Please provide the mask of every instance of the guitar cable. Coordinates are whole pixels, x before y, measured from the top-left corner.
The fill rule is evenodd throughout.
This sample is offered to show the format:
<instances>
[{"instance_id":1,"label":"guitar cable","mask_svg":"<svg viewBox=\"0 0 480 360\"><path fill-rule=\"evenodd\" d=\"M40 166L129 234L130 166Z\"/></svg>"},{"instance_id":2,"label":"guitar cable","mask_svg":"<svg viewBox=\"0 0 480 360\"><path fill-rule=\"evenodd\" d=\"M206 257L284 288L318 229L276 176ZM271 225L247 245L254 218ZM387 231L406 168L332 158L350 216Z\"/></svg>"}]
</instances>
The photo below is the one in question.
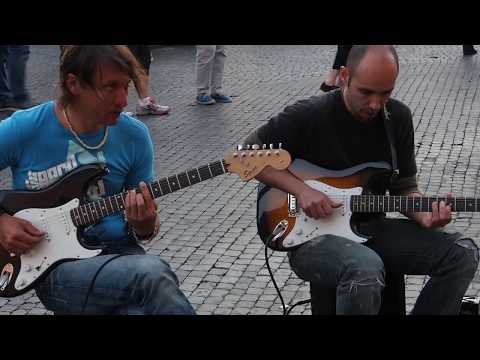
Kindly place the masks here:
<instances>
[{"instance_id":1,"label":"guitar cable","mask_svg":"<svg viewBox=\"0 0 480 360\"><path fill-rule=\"evenodd\" d=\"M106 261L99 267L94 276L91 282L84 301L81 312L81 315L84 315L85 308L94 285L96 279L102 269L110 262L118 258L123 256L130 255L129 253L125 253L121 254L118 254L114 256Z\"/></svg>"},{"instance_id":2,"label":"guitar cable","mask_svg":"<svg viewBox=\"0 0 480 360\"><path fill-rule=\"evenodd\" d=\"M287 307L282 296L277 284L272 273L269 262L269 258L267 250L269 245L283 235L287 228L288 223L286 220L282 220L276 227L273 231L271 235L269 235L265 242L264 252L266 265L273 284L276 290L282 304L283 311L283 315L289 315L292 310L297 306L306 304L311 303L311 299L301 300L292 305Z\"/></svg>"}]
</instances>

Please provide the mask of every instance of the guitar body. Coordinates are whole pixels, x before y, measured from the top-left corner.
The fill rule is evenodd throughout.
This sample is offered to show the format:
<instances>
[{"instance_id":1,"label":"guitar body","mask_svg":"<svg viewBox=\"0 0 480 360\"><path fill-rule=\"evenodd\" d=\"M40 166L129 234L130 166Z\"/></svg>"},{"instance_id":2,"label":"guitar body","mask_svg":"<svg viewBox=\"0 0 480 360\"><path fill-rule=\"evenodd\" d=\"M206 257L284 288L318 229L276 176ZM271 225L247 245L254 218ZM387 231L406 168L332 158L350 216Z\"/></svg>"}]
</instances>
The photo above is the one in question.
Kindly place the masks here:
<instances>
[{"instance_id":1,"label":"guitar body","mask_svg":"<svg viewBox=\"0 0 480 360\"><path fill-rule=\"evenodd\" d=\"M331 217L316 220L305 215L302 209L297 205L295 197L280 190L261 184L259 188L257 202L257 224L259 235L265 244L281 220L286 220L288 224L283 234L267 244L270 248L280 251L289 251L308 241L322 235L331 234L344 237L360 243L368 240L356 231L357 215L352 213L350 203L351 195L372 194L384 194L392 173L390 165L384 162L375 162L362 164L351 168L339 171L327 170L300 159L296 159L290 166L288 170L297 177L305 181L307 185L326 194L335 201L344 203L342 207L335 209Z\"/></svg>"},{"instance_id":2,"label":"guitar body","mask_svg":"<svg viewBox=\"0 0 480 360\"><path fill-rule=\"evenodd\" d=\"M90 164L77 168L44 189L36 191L0 191L0 203L5 211L10 215L30 221L37 228L47 233L44 240L29 252L19 256L12 255L0 246L0 297L12 297L20 295L33 288L37 282L43 278L53 266L64 261L91 257L99 254L102 250L90 248L82 241L81 233L83 229L75 227L70 215L70 210L85 202L85 195L89 184L103 176L107 171L104 166L97 164Z\"/></svg>"}]
</instances>

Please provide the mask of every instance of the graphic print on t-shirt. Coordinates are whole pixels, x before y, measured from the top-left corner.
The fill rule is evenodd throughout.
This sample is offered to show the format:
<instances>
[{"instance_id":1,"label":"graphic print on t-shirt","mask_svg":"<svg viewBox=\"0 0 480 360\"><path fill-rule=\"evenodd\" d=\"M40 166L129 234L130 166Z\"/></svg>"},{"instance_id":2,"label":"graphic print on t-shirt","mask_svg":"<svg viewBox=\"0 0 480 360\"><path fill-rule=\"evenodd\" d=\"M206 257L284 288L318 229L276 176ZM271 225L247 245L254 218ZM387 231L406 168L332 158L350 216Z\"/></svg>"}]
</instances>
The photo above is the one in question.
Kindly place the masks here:
<instances>
[{"instance_id":1,"label":"graphic print on t-shirt","mask_svg":"<svg viewBox=\"0 0 480 360\"><path fill-rule=\"evenodd\" d=\"M100 151L95 155L93 155L85 149L74 142L70 140L66 158L64 162L41 171L28 171L27 178L25 181L26 188L30 190L38 190L46 187L66 174L79 166L94 163L101 163L106 164L106 160L102 151ZM90 195L97 196L102 196L102 188L104 193L103 184L96 189L89 190Z\"/></svg>"}]
</instances>

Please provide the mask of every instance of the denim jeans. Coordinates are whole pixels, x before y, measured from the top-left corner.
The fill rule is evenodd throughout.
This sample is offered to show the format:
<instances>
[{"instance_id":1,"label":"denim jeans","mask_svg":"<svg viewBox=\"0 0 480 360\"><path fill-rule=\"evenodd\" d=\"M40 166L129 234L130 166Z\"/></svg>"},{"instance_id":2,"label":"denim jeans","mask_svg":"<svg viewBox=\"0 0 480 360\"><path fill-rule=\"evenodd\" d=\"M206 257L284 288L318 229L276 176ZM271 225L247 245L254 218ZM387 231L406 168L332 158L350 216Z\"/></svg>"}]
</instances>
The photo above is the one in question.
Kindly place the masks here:
<instances>
[{"instance_id":1,"label":"denim jeans","mask_svg":"<svg viewBox=\"0 0 480 360\"><path fill-rule=\"evenodd\" d=\"M30 101L30 96L26 86L26 65L29 57L30 51L29 45L0 45L0 103L8 103L23 104Z\"/></svg>"},{"instance_id":2,"label":"denim jeans","mask_svg":"<svg viewBox=\"0 0 480 360\"><path fill-rule=\"evenodd\" d=\"M299 277L316 285L337 289L336 309L338 314L379 314L382 293L385 282L385 268L394 274L429 275L430 279L422 290L411 314L459 314L461 301L478 267L479 257L478 248L472 240L464 237L459 233L449 233L441 229L432 230L424 228L410 220L381 218L359 225L359 232L372 237L365 243L360 244L344 238L332 235L325 235L312 240L289 253L290 264L293 270Z\"/></svg>"},{"instance_id":3,"label":"denim jeans","mask_svg":"<svg viewBox=\"0 0 480 360\"><path fill-rule=\"evenodd\" d=\"M136 249L131 246L104 252L98 256L86 259L65 262L54 268L36 288L37 295L45 307L57 314L81 314L85 300L88 295L88 300L84 314L121 314L168 315L179 314L194 315L195 311L179 287L178 279L168 264L157 256L145 255L143 250L137 245ZM111 261L99 271L89 296L88 291L95 275L102 265L118 253L129 253Z\"/></svg>"}]
</instances>

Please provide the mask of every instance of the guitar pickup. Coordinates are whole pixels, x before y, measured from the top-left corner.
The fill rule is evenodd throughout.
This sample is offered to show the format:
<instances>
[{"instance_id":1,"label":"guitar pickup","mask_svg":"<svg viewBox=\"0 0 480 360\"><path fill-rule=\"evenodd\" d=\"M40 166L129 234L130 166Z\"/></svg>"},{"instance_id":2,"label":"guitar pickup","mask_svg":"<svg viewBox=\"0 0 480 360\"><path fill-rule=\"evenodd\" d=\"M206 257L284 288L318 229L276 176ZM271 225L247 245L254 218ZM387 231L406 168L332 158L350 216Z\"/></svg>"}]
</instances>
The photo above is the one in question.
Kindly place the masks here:
<instances>
[{"instance_id":1,"label":"guitar pickup","mask_svg":"<svg viewBox=\"0 0 480 360\"><path fill-rule=\"evenodd\" d=\"M288 213L289 217L296 217L298 214L297 200L295 196L291 194L288 194Z\"/></svg>"}]
</instances>

